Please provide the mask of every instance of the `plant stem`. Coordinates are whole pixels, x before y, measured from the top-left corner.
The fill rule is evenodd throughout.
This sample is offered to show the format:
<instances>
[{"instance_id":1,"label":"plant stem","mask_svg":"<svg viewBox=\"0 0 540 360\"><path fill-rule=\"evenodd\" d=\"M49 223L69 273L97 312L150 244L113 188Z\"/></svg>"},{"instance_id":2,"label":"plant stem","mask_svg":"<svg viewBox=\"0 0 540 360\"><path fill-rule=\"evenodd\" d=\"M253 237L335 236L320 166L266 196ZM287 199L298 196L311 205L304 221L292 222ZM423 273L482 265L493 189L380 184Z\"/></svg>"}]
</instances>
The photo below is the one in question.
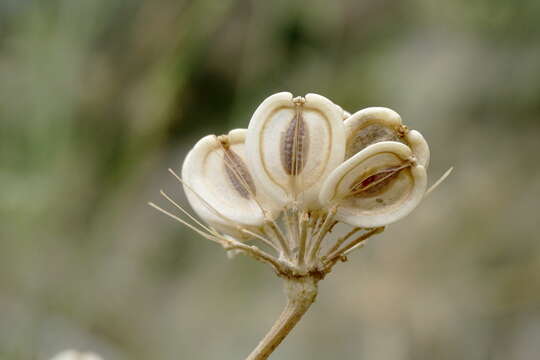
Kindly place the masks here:
<instances>
[{"instance_id":1,"label":"plant stem","mask_svg":"<svg viewBox=\"0 0 540 360\"><path fill-rule=\"evenodd\" d=\"M245 360L262 360L267 359L270 355L279 345L299 321L315 300L317 293L317 285L318 279L311 277L301 277L303 278L286 279L284 282L284 287L287 298L287 303L285 308L266 336L262 339L258 345Z\"/></svg>"}]
</instances>

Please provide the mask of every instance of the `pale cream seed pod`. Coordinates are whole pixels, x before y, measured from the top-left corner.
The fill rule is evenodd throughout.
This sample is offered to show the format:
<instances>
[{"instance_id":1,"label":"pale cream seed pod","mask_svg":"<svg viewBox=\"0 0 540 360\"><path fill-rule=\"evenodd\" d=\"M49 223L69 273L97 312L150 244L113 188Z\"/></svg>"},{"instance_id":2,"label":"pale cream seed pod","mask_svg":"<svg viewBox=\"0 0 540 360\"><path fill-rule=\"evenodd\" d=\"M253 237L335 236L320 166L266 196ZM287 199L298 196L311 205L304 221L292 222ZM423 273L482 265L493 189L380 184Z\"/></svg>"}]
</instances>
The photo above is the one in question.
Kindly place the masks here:
<instances>
[{"instance_id":1,"label":"pale cream seed pod","mask_svg":"<svg viewBox=\"0 0 540 360\"><path fill-rule=\"evenodd\" d=\"M402 122L400 115L396 112L388 108L382 107L370 107L361 110L353 114L345 120L347 142L346 153L346 158L349 158L371 144L383 141L395 141L404 143L410 147L419 163L426 168L428 167L430 154L428 144L420 133L415 130L409 130Z\"/></svg>"},{"instance_id":2,"label":"pale cream seed pod","mask_svg":"<svg viewBox=\"0 0 540 360\"><path fill-rule=\"evenodd\" d=\"M254 176L264 189L274 200L282 205L294 203L302 208L309 209L318 207L318 195L322 182L327 175L343 161L345 153L345 132L343 120L343 111L325 97L314 94L308 94L304 97L293 98L290 92L282 92L273 95L264 100L256 110L250 121L246 143L249 165Z\"/></svg>"},{"instance_id":3,"label":"pale cream seed pod","mask_svg":"<svg viewBox=\"0 0 540 360\"><path fill-rule=\"evenodd\" d=\"M244 237L239 227L251 229L261 227L267 219L275 218L278 214L279 210L273 201L271 201L259 187L247 165L245 142L247 129L236 129L223 136L209 135L198 141L194 147L188 154L183 164L182 173L185 193L192 207L199 216L218 231L238 237Z\"/></svg>"},{"instance_id":4,"label":"pale cream seed pod","mask_svg":"<svg viewBox=\"0 0 540 360\"><path fill-rule=\"evenodd\" d=\"M337 206L336 219L354 226L367 228L383 226L395 222L408 214L420 203L426 190L427 178L425 168L416 159L410 148L402 143L391 141L382 141L368 146L347 160L332 172L323 184L320 195L320 201L328 207Z\"/></svg>"}]
</instances>

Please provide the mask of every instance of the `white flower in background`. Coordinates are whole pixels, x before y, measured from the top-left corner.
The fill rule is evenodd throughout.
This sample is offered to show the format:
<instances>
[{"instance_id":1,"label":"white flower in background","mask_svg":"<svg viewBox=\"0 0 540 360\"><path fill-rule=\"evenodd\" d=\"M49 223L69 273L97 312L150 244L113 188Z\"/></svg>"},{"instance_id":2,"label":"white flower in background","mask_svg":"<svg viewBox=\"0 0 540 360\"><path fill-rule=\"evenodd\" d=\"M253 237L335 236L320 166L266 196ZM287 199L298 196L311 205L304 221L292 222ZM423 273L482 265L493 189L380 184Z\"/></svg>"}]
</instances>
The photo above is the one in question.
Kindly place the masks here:
<instances>
[{"instance_id":1,"label":"white flower in background","mask_svg":"<svg viewBox=\"0 0 540 360\"><path fill-rule=\"evenodd\" d=\"M97 355L93 353L83 353L73 350L67 350L58 354L49 360L103 360L102 358Z\"/></svg>"},{"instance_id":2,"label":"white flower in background","mask_svg":"<svg viewBox=\"0 0 540 360\"><path fill-rule=\"evenodd\" d=\"M361 110L351 115L325 97L313 93L300 98L283 91L264 100L255 111L247 129L236 129L222 136L210 135L202 138L187 155L182 168L182 177L169 170L182 184L191 206L203 221L199 221L161 190L162 195L192 222L187 221L151 203L150 205L186 225L204 237L220 244L230 252L240 252L270 264L285 281L289 302L288 307L276 325L248 359L265 359L279 343L315 299L317 282L330 272L337 261L346 261L346 255L363 245L368 238L383 231L385 226L401 219L410 213L426 195L427 179L426 171L430 157L428 144L418 131L408 129L395 111L386 108L374 107ZM351 226L350 231L338 239L328 236L339 222Z\"/></svg>"}]
</instances>

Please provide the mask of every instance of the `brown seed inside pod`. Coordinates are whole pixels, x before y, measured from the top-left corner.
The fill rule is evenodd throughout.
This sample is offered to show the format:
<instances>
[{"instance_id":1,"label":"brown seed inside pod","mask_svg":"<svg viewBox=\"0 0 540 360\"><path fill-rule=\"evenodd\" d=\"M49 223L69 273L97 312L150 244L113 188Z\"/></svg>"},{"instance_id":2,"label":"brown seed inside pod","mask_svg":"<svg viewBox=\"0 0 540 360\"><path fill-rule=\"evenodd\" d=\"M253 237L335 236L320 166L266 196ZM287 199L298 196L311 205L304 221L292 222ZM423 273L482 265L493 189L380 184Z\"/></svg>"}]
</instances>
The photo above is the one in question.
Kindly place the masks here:
<instances>
[{"instance_id":1,"label":"brown seed inside pod","mask_svg":"<svg viewBox=\"0 0 540 360\"><path fill-rule=\"evenodd\" d=\"M223 148L224 154L223 161L227 177L233 187L243 198L248 199L251 197L256 195L256 189L252 178L245 164L239 156L229 148Z\"/></svg>"},{"instance_id":2,"label":"brown seed inside pod","mask_svg":"<svg viewBox=\"0 0 540 360\"><path fill-rule=\"evenodd\" d=\"M306 159L309 147L308 129L302 115L302 111L300 106L298 106L294 116L287 129L283 134L281 140L281 159L282 165L288 175L297 176L303 169L307 159Z\"/></svg>"},{"instance_id":3,"label":"brown seed inside pod","mask_svg":"<svg viewBox=\"0 0 540 360\"><path fill-rule=\"evenodd\" d=\"M408 165L404 166L392 167L376 171L376 172L368 176L362 175L358 180L354 182L350 189L351 191L351 196L359 198L371 197L379 195L383 193L387 187L391 185L401 171L409 167Z\"/></svg>"},{"instance_id":4,"label":"brown seed inside pod","mask_svg":"<svg viewBox=\"0 0 540 360\"><path fill-rule=\"evenodd\" d=\"M372 124L362 128L357 131L348 139L346 157L349 158L371 144L383 141L401 141L401 140L397 133L391 128L377 124Z\"/></svg>"}]
</instances>

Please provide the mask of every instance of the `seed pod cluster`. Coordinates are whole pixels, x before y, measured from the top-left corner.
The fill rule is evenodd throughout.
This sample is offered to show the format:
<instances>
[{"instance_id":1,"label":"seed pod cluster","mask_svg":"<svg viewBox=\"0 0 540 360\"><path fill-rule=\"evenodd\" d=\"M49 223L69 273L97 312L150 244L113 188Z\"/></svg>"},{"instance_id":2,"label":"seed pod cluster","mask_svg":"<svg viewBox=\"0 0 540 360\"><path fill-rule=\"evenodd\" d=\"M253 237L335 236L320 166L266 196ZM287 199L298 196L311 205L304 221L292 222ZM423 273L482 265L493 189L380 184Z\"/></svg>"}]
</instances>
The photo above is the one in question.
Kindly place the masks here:
<instances>
[{"instance_id":1,"label":"seed pod cluster","mask_svg":"<svg viewBox=\"0 0 540 360\"><path fill-rule=\"evenodd\" d=\"M237 227L261 228L285 210L292 207L309 211L328 212L330 208L335 208L337 220L359 227L378 227L399 220L417 206L425 193L427 181L426 168L429 162L429 146L418 131L408 129L394 110L380 107L365 108L351 115L325 97L315 94L296 97L286 91L272 95L264 100L255 111L247 129L238 129L221 136L210 135L200 140L187 156L182 171L187 197L199 216L216 228L232 235Z\"/></svg>"}]
</instances>

